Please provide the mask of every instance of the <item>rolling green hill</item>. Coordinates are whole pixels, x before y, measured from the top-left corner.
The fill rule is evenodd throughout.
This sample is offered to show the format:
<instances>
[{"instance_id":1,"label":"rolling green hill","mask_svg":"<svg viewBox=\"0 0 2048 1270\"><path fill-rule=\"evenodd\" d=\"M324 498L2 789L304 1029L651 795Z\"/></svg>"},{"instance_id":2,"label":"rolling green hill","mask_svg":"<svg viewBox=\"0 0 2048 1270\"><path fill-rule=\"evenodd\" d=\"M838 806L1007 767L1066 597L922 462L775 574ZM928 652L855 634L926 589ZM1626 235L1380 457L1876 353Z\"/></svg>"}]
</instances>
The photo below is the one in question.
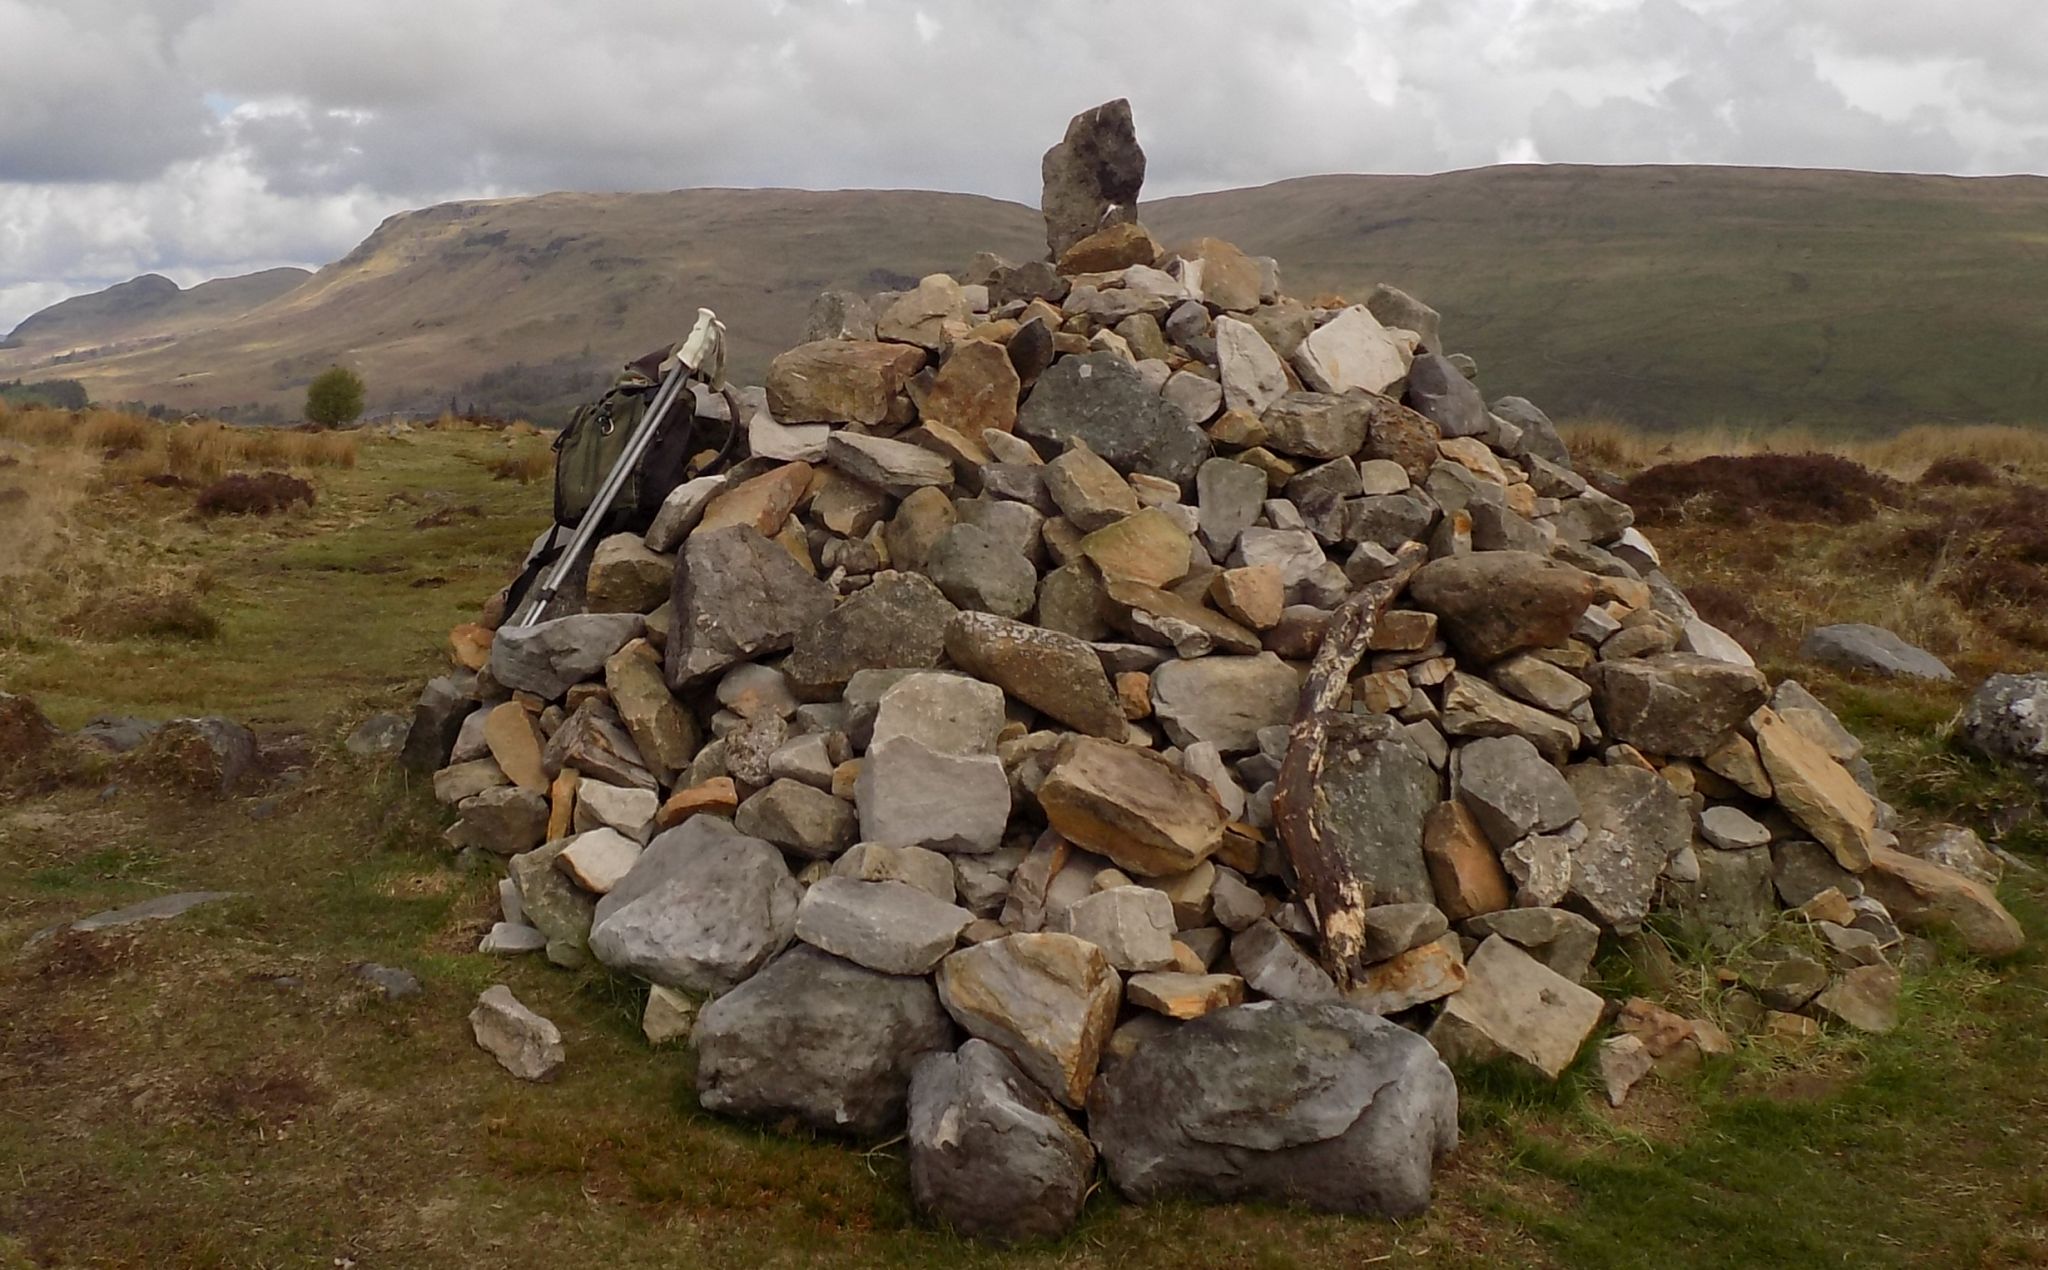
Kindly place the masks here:
<instances>
[{"instance_id":1,"label":"rolling green hill","mask_svg":"<svg viewBox=\"0 0 2048 1270\"><path fill-rule=\"evenodd\" d=\"M1973 179L1771 169L1553 166L1491 168L1426 177L1330 176L1148 203L1143 216L1166 240L1210 232L1280 260L1289 292L1361 295L1379 280L1404 287L1443 311L1448 344L1477 357L1489 393L1522 393L1564 417L1610 416L1650 426L1795 424L1864 430L1931 422L2033 422L2048 416L2043 349L2048 346L2048 179ZM102 399L151 401L188 411L249 402L295 411L307 379L334 360L356 364L370 381L372 410L431 409L450 401L551 415L594 388L617 362L677 336L700 303L717 308L733 330L737 373L758 376L770 354L796 340L806 304L824 286L885 290L927 271L961 269L978 249L1022 259L1042 248L1034 210L977 196L880 191L697 190L650 194L565 194L441 205L391 218L349 255L283 293L223 307L167 337L122 343L86 319L0 355L0 377L39 378L58 362Z\"/></svg>"},{"instance_id":2,"label":"rolling green hill","mask_svg":"<svg viewBox=\"0 0 2048 1270\"><path fill-rule=\"evenodd\" d=\"M1961 178L1741 168L1521 166L1420 177L1321 177L1154 204L1146 215L1163 233L1213 232L1282 261L1284 282L1300 295L1327 288L1358 295L1378 280L1405 287L1443 311L1446 342L1477 357L1487 389L1518 392L1567 416L1609 415L1648 425L1795 424L1862 429L1928 422L2037 422L2048 413L2048 179Z\"/></svg>"}]
</instances>

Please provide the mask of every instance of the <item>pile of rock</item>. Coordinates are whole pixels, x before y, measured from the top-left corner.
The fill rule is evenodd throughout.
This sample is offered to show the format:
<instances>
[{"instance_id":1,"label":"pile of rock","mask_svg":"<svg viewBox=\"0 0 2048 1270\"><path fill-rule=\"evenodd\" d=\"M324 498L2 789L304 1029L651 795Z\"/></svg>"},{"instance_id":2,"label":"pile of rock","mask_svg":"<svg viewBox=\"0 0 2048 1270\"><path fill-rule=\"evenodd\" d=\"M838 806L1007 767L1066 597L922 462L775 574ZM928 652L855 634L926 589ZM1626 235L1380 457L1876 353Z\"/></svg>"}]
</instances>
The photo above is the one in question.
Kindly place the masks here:
<instances>
[{"instance_id":1,"label":"pile of rock","mask_svg":"<svg viewBox=\"0 0 2048 1270\"><path fill-rule=\"evenodd\" d=\"M897 296L823 298L808 341L774 360L742 465L677 489L647 534L602 541L588 573L586 611L521 630L456 631L458 671L427 687L405 750L459 814L450 842L506 861L505 916L484 947L604 965L650 983L649 1036L689 1035L705 1108L872 1139L904 1129L919 1204L962 1230L999 1239L1053 1234L1073 1222L1099 1156L1125 1196L1261 1197L1398 1216L1426 1206L1433 1163L1456 1142L1456 1089L1443 1060L1506 1059L1557 1077L1610 1013L1584 980L1603 933L1632 934L1657 911L1744 942L1798 908L1785 940L1743 963L1759 1011L1882 1026L1906 929L1943 923L1995 953L2018 939L1984 882L1900 851L1852 736L1796 683L1770 686L1735 642L1698 618L1620 503L1579 478L1545 415L1518 397L1486 403L1428 307L1387 286L1359 304L1285 297L1274 264L1211 238L1164 248L1134 218L1142 160L1120 102L1082 116L1046 160L1050 260L929 277ZM1367 888L1357 962L1335 966L1273 807L1307 668L1347 596L1413 569L1332 713L1305 823ZM1679 1045L1718 1049L1718 1030L1637 1004L1602 1057L1611 1082Z\"/></svg>"}]
</instances>

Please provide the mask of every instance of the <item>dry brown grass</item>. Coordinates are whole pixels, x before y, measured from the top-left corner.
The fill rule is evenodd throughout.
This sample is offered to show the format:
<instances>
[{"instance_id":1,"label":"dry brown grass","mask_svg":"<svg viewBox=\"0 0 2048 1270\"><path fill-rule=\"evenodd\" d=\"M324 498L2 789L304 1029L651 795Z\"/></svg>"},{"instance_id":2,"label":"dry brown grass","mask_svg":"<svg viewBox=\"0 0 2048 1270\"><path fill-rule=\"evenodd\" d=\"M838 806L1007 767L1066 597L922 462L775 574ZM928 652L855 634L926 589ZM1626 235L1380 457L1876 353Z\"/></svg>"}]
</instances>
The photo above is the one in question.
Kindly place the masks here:
<instances>
[{"instance_id":1,"label":"dry brown grass","mask_svg":"<svg viewBox=\"0 0 2048 1270\"><path fill-rule=\"evenodd\" d=\"M1945 659L1965 679L2038 662L2041 635L2028 607L1996 589L2009 581L2008 556L1997 537L1974 532L1979 521L1967 510L1996 492L1942 488L1923 492L1903 506L1879 506L1870 517L1849 523L1690 518L1650 529L1672 573L1704 617L1788 672L1804 668L1795 655L1805 634L1819 624L1865 622L1881 626Z\"/></svg>"},{"instance_id":2,"label":"dry brown grass","mask_svg":"<svg viewBox=\"0 0 2048 1270\"><path fill-rule=\"evenodd\" d=\"M516 481L521 484L530 484L549 475L552 469L552 457L546 450L538 452L516 453L487 461L485 465L495 479Z\"/></svg>"},{"instance_id":3,"label":"dry brown grass","mask_svg":"<svg viewBox=\"0 0 2048 1270\"><path fill-rule=\"evenodd\" d=\"M220 619L205 606L204 591L210 588L210 580L203 575L189 579L173 575L157 575L128 588L91 594L75 609L63 617L60 630L88 639L107 640L127 638L173 639L195 641L214 640L220 633Z\"/></svg>"},{"instance_id":4,"label":"dry brown grass","mask_svg":"<svg viewBox=\"0 0 2048 1270\"><path fill-rule=\"evenodd\" d=\"M73 449L44 450L0 437L0 538L4 538L8 548L0 553L0 579L16 577L34 569L64 542L74 508L89 494L100 466L90 455Z\"/></svg>"},{"instance_id":5,"label":"dry brown grass","mask_svg":"<svg viewBox=\"0 0 2048 1270\"><path fill-rule=\"evenodd\" d=\"M311 468L353 468L358 460L359 440L353 434L299 430L236 427L213 421L168 424L114 410L77 411L17 411L0 414L0 436L46 451L71 450L94 457L102 466L105 479L115 484L171 477L189 483L212 482L235 470L260 467Z\"/></svg>"},{"instance_id":6,"label":"dry brown grass","mask_svg":"<svg viewBox=\"0 0 2048 1270\"><path fill-rule=\"evenodd\" d=\"M106 498L154 497L145 487L215 486L246 468L299 470L355 467L360 442L354 435L260 428L238 428L212 421L168 424L117 411L0 410L0 542L0 584L10 602L0 605L0 640L20 640L53 633L90 639L149 638L212 639L219 623L206 606L204 570L132 534L111 532L112 524L83 524L92 518L120 517ZM275 475L309 494L312 488L298 477Z\"/></svg>"},{"instance_id":7,"label":"dry brown grass","mask_svg":"<svg viewBox=\"0 0 2048 1270\"><path fill-rule=\"evenodd\" d=\"M1946 659L1963 676L2035 664L2048 643L2048 448L2048 429L2015 427L1912 428L1887 437L1857 438L1798 430L1653 434L1602 421L1563 427L1580 470L1612 474L1704 615L1761 654L1790 665L1804 632L1823 623L1859 621L1883 626Z\"/></svg>"},{"instance_id":8,"label":"dry brown grass","mask_svg":"<svg viewBox=\"0 0 2048 1270\"><path fill-rule=\"evenodd\" d=\"M1906 487L1866 466L1836 454L1803 452L1799 453L1716 455L1653 466L1636 474L1616 491L1632 504L1639 524L1664 525L1699 519L1736 523L1759 519L1847 524L1869 519L1880 508L1902 504Z\"/></svg>"},{"instance_id":9,"label":"dry brown grass","mask_svg":"<svg viewBox=\"0 0 2048 1270\"><path fill-rule=\"evenodd\" d=\"M1561 431L1581 469L1606 469L1626 473L1661 464L1685 462L1711 456L1820 453L1836 454L1901 481L1917 480L1930 467L1945 460L1977 460L2003 475L2048 479L2048 428L1992 425L1914 427L1881 437L1856 437L1797 428L1763 430L1705 429L1674 433L1651 432L1610 421L1595 420L1561 425Z\"/></svg>"}]
</instances>

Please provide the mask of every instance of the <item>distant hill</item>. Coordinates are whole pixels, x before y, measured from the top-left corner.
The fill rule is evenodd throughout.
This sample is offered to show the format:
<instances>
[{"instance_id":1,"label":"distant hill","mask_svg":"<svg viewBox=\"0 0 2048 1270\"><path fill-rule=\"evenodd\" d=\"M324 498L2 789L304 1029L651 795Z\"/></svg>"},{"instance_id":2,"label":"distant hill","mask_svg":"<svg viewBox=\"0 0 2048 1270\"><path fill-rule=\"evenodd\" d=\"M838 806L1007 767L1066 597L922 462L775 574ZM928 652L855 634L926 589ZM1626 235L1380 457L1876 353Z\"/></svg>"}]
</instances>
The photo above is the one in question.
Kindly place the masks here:
<instances>
[{"instance_id":1,"label":"distant hill","mask_svg":"<svg viewBox=\"0 0 2048 1270\"><path fill-rule=\"evenodd\" d=\"M1401 285L1443 312L1445 342L1476 357L1489 392L1517 392L1564 416L1612 416L1647 425L1810 425L1861 430L1917 423L2040 422L2048 413L2048 178L1969 178L1723 167L1509 166L1426 177L1328 176L1152 204L1145 216L1165 233L1211 232L1282 260L1284 281L1299 295L1327 289L1359 296L1376 281Z\"/></svg>"},{"instance_id":2,"label":"distant hill","mask_svg":"<svg viewBox=\"0 0 2048 1270\"><path fill-rule=\"evenodd\" d=\"M1017 255L1044 247L1038 215L1024 207L976 196L917 192L706 189L644 194L551 194L527 198L445 204L391 217L345 257L280 297L184 338L66 366L102 399L161 401L181 412L256 401L296 410L308 379L336 360L356 366L368 380L370 410L436 409L452 400L497 410L559 413L606 381L618 364L686 334L700 304L716 308L733 333L735 373L756 378L774 353L794 341L811 298L829 286L871 291L907 285L926 273L960 268L980 249ZM0 378L35 372L0 352Z\"/></svg>"},{"instance_id":3,"label":"distant hill","mask_svg":"<svg viewBox=\"0 0 2048 1270\"><path fill-rule=\"evenodd\" d=\"M1741 168L1519 166L1418 177L1332 176L1147 203L1143 217L1166 240L1210 232L1279 259L1291 293L1363 295L1375 281L1399 284L1443 311L1449 346L1475 355L1488 393L1520 392L1564 417L1607 415L1656 426L1801 424L1866 429L1922 422L2031 422L2047 416L2048 179L1956 178ZM0 377L76 376L101 399L161 402L178 411L252 402L294 412L309 377L338 359L365 372L373 411L461 404L550 416L596 388L620 361L681 335L699 303L719 309L734 335L736 373L751 378L798 335L805 306L821 288L890 289L931 270L959 270L980 249L1022 260L1043 250L1035 210L977 196L895 191L692 190L649 194L565 194L443 205L392 217L344 259L267 295L245 286L195 317L194 298L235 278L166 297L166 279L144 279L44 310L16 328L21 347L0 352Z\"/></svg>"},{"instance_id":4,"label":"distant hill","mask_svg":"<svg viewBox=\"0 0 2048 1270\"><path fill-rule=\"evenodd\" d=\"M0 349L14 350L16 356L49 358L86 353L127 342L173 337L235 319L300 285L312 275L308 270L287 267L208 281L185 290L162 275L146 274L94 293L69 298L29 316L0 342Z\"/></svg>"}]
</instances>

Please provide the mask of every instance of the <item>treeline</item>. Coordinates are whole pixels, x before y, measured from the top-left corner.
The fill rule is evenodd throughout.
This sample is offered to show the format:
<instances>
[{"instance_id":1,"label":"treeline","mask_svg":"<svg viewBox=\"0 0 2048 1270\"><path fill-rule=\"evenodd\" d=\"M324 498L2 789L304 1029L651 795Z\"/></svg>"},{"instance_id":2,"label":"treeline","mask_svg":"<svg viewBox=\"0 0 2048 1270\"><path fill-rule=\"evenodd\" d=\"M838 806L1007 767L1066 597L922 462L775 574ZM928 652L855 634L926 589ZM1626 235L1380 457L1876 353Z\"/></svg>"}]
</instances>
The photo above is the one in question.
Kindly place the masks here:
<instances>
[{"instance_id":1,"label":"treeline","mask_svg":"<svg viewBox=\"0 0 2048 1270\"><path fill-rule=\"evenodd\" d=\"M57 379L31 382L17 379L10 382L0 383L0 400L14 407L38 406L62 410L82 410L89 405L89 398L83 383L73 379Z\"/></svg>"}]
</instances>

